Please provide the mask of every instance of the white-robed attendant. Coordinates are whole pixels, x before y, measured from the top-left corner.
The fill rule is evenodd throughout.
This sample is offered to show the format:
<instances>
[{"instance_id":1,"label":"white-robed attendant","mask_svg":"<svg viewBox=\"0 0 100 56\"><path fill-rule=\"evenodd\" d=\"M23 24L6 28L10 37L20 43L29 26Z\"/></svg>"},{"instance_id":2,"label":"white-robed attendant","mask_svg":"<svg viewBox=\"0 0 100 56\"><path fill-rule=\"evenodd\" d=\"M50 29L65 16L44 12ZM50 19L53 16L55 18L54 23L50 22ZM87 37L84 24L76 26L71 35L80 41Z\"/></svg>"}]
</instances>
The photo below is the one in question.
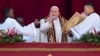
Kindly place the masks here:
<instances>
[{"instance_id":1,"label":"white-robed attendant","mask_svg":"<svg viewBox=\"0 0 100 56\"><path fill-rule=\"evenodd\" d=\"M87 33L88 32L93 32L94 27L98 33L99 30L100 32L100 18L98 14L96 13L95 13L93 4L89 2L90 3L85 4L84 8L84 12L87 16L82 22L75 26L70 29L73 36L74 41L76 39L80 39L80 38L82 35Z\"/></svg>"},{"instance_id":2,"label":"white-robed attendant","mask_svg":"<svg viewBox=\"0 0 100 56\"><path fill-rule=\"evenodd\" d=\"M26 42L33 42L35 37L36 37L36 30L34 24L35 23L32 23L26 26L22 27L14 18L13 9L11 8L6 8L4 11L5 18L4 19L2 22L2 24L0 26L0 30L5 30L6 33L7 31L7 29L15 29L17 32L17 34L22 34L24 36L29 36L26 38L23 37L24 40L26 40Z\"/></svg>"}]
</instances>

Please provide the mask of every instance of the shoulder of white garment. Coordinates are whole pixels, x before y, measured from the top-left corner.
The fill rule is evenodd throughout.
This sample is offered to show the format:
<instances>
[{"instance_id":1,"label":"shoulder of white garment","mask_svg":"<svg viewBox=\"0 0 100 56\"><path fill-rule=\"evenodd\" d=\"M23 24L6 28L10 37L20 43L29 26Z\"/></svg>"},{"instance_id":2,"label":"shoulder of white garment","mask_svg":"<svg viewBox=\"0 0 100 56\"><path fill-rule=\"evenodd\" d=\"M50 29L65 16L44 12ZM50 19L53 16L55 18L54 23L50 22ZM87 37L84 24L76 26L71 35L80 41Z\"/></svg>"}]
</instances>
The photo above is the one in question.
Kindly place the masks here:
<instances>
[{"instance_id":1,"label":"shoulder of white garment","mask_svg":"<svg viewBox=\"0 0 100 56\"><path fill-rule=\"evenodd\" d=\"M46 23L45 19L41 19L40 22L40 24L48 26L50 27L51 25L48 21ZM50 25L50 26L49 26L49 25Z\"/></svg>"},{"instance_id":2,"label":"shoulder of white garment","mask_svg":"<svg viewBox=\"0 0 100 56\"><path fill-rule=\"evenodd\" d=\"M15 22L16 20L12 18L8 17L6 21L14 22L13 21Z\"/></svg>"},{"instance_id":3,"label":"shoulder of white garment","mask_svg":"<svg viewBox=\"0 0 100 56\"><path fill-rule=\"evenodd\" d=\"M41 19L40 22L46 21L45 20L45 19Z\"/></svg>"},{"instance_id":4,"label":"shoulder of white garment","mask_svg":"<svg viewBox=\"0 0 100 56\"><path fill-rule=\"evenodd\" d=\"M32 25L34 28L35 26L34 22L28 25Z\"/></svg>"},{"instance_id":5,"label":"shoulder of white garment","mask_svg":"<svg viewBox=\"0 0 100 56\"><path fill-rule=\"evenodd\" d=\"M48 20L46 23L45 19L41 19L40 22L40 24L44 24L49 25L49 24Z\"/></svg>"},{"instance_id":6,"label":"shoulder of white garment","mask_svg":"<svg viewBox=\"0 0 100 56\"><path fill-rule=\"evenodd\" d=\"M93 13L89 16L94 16L99 17L99 14L95 13Z\"/></svg>"}]
</instances>

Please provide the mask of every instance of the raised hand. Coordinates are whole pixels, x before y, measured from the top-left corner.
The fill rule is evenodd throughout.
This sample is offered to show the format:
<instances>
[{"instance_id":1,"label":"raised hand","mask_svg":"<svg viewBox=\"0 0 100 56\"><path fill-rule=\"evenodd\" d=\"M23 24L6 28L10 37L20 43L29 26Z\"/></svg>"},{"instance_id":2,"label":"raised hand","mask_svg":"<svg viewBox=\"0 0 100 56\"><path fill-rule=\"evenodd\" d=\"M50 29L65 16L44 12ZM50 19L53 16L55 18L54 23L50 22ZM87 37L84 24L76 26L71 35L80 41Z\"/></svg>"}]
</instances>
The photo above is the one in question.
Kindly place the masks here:
<instances>
[{"instance_id":1,"label":"raised hand","mask_svg":"<svg viewBox=\"0 0 100 56\"><path fill-rule=\"evenodd\" d=\"M87 17L86 13L84 12L82 12L81 15L84 19Z\"/></svg>"}]
</instances>

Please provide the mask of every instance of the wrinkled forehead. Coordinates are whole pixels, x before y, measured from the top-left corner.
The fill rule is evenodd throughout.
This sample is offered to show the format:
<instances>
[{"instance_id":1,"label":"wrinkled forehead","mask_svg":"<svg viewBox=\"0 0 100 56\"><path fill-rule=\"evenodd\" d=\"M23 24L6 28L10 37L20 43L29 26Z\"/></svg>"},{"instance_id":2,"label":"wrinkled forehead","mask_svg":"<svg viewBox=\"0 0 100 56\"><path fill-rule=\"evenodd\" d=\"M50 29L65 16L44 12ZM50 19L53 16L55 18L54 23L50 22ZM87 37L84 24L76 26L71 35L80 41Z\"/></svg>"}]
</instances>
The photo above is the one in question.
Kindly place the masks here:
<instances>
[{"instance_id":1,"label":"wrinkled forehead","mask_svg":"<svg viewBox=\"0 0 100 56\"><path fill-rule=\"evenodd\" d=\"M50 9L50 11L59 11L59 8L56 6L52 6Z\"/></svg>"}]
</instances>

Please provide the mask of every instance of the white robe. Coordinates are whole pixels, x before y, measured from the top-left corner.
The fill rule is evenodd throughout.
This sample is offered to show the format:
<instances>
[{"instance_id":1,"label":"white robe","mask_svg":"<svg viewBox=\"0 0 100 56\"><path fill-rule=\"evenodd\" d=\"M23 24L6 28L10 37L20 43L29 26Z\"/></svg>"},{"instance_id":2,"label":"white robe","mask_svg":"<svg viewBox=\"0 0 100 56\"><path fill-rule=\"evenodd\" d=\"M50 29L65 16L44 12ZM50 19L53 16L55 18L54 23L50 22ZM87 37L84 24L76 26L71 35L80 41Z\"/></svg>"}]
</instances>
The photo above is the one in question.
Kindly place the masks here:
<instances>
[{"instance_id":1,"label":"white robe","mask_svg":"<svg viewBox=\"0 0 100 56\"><path fill-rule=\"evenodd\" d=\"M34 39L36 36L36 30L34 24L35 23L32 23L26 26L22 27L15 19L8 17L3 24L0 25L0 30L5 30L5 32L7 32L7 28L11 29L15 28L18 34L22 34L24 36L23 39L27 41L25 42L30 42L34 41ZM27 36L29 37L24 37Z\"/></svg>"},{"instance_id":2,"label":"white robe","mask_svg":"<svg viewBox=\"0 0 100 56\"><path fill-rule=\"evenodd\" d=\"M85 18L82 22L75 26L71 28L71 29L73 36L74 39L80 39L80 38L82 35L87 33L88 32L93 32L93 28L95 28L97 32L100 31L100 18L98 14L97 13L93 13L91 14Z\"/></svg>"},{"instance_id":3,"label":"white robe","mask_svg":"<svg viewBox=\"0 0 100 56\"><path fill-rule=\"evenodd\" d=\"M52 25L48 22L44 22L46 21L43 19L41 19L40 22L40 26L41 36L42 34L41 38L41 42L48 43L47 32L51 26ZM57 19L53 20L54 27L55 29L55 35L56 33L55 37L56 35L56 40L57 42L61 42L62 33L61 29L61 25L59 19L60 18L55 18Z\"/></svg>"}]
</instances>

